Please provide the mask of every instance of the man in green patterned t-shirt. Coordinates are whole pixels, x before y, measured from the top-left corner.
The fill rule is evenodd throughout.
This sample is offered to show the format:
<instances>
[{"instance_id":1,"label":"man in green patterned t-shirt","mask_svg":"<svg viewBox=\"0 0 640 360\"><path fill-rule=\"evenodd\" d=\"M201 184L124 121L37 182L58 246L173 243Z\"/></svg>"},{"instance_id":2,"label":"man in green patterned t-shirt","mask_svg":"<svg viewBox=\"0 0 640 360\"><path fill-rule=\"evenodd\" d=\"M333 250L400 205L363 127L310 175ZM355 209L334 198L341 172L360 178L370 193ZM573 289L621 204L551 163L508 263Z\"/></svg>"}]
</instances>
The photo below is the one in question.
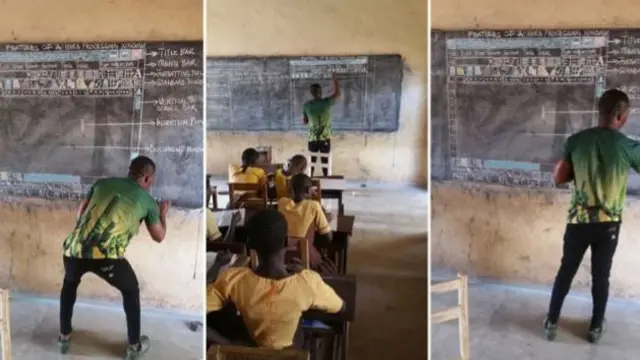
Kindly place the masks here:
<instances>
[{"instance_id":1,"label":"man in green patterned t-shirt","mask_svg":"<svg viewBox=\"0 0 640 360\"><path fill-rule=\"evenodd\" d=\"M569 137L565 144L564 157L556 166L554 173L554 181L558 184L573 182L572 194L564 237L563 255L553 288L548 314L544 323L545 335L548 340L552 340L556 337L558 319L563 302L570 289L571 283L579 267L587 248L591 248L591 261L593 312L587 340L592 343L597 343L605 329L605 311L608 298L610 273L613 257L616 249L627 187L628 172L631 168L640 173L640 144L623 135L619 130L627 121L630 111L628 95L619 90L607 90L598 102L599 126L581 131Z\"/></svg>"},{"instance_id":2,"label":"man in green patterned t-shirt","mask_svg":"<svg viewBox=\"0 0 640 360\"><path fill-rule=\"evenodd\" d=\"M307 102L303 106L303 123L308 126L309 133L308 148L310 153L311 173L312 178L319 158L324 177L330 175L331 163L331 129L332 125L331 108L335 102L341 95L340 88L334 73L333 75L333 94L326 98L322 98L322 90L319 84L312 84L309 89L313 99Z\"/></svg>"},{"instance_id":3,"label":"man in green patterned t-shirt","mask_svg":"<svg viewBox=\"0 0 640 360\"><path fill-rule=\"evenodd\" d=\"M151 158L140 156L131 161L128 177L100 179L94 183L78 211L78 218L75 228L63 243L63 260L65 273L60 300L60 333L58 341L62 354L69 350L72 328L71 321L78 286L84 274L92 272L120 291L123 297L123 303L127 324L129 345L126 350L125 359L137 359L147 351L150 345L148 337L140 334L141 314L138 281L135 273L128 261L124 257L126 249L132 239L138 232L140 225L144 221L150 235L157 242L163 242L166 232L166 216L170 204L165 200L158 205L148 192L153 183L156 167Z\"/></svg>"}]
</instances>

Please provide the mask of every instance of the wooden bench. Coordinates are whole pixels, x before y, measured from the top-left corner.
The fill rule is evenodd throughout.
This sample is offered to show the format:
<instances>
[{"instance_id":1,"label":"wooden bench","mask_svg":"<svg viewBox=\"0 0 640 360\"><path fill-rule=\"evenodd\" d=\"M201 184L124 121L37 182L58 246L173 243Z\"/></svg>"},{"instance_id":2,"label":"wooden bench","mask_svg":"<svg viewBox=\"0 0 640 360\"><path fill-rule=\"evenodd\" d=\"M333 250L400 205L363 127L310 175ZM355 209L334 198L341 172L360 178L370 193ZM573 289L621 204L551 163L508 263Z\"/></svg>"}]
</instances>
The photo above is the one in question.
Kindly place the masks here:
<instances>
[{"instance_id":1,"label":"wooden bench","mask_svg":"<svg viewBox=\"0 0 640 360\"><path fill-rule=\"evenodd\" d=\"M6 289L0 289L0 335L2 343L2 360L11 360L11 344L10 321L10 310L9 297L10 291Z\"/></svg>"},{"instance_id":2,"label":"wooden bench","mask_svg":"<svg viewBox=\"0 0 640 360\"><path fill-rule=\"evenodd\" d=\"M309 356L308 352L296 349L274 350L261 348L257 348L227 345L223 346L219 345L214 345L209 351L207 355L207 360L308 360Z\"/></svg>"},{"instance_id":3,"label":"wooden bench","mask_svg":"<svg viewBox=\"0 0 640 360\"><path fill-rule=\"evenodd\" d=\"M432 284L430 290L431 294L437 294L458 291L458 306L434 312L430 315L432 324L438 324L454 320L458 320L459 326L459 347L461 360L470 360L469 326L468 309L468 279L466 275L462 274L458 274L458 279L450 281Z\"/></svg>"}]
</instances>

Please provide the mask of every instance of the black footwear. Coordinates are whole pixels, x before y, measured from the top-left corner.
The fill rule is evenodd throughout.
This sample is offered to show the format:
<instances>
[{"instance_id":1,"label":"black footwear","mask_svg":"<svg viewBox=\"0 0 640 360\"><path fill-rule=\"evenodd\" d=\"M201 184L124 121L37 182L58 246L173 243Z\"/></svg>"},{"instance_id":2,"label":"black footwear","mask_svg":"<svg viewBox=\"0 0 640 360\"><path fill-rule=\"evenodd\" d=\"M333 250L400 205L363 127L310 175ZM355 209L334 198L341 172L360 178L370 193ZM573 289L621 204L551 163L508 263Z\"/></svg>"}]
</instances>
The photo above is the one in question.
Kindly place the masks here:
<instances>
[{"instance_id":1,"label":"black footwear","mask_svg":"<svg viewBox=\"0 0 640 360\"><path fill-rule=\"evenodd\" d=\"M127 347L125 355L125 360L135 360L140 358L149 350L150 346L150 340L148 336L142 335L140 338L140 342L136 348L132 348L131 346Z\"/></svg>"},{"instance_id":2,"label":"black footwear","mask_svg":"<svg viewBox=\"0 0 640 360\"><path fill-rule=\"evenodd\" d=\"M59 350L61 354L64 354L68 353L70 346L70 337L62 338L64 337L60 336L58 338L58 344Z\"/></svg>"},{"instance_id":3,"label":"black footwear","mask_svg":"<svg viewBox=\"0 0 640 360\"><path fill-rule=\"evenodd\" d=\"M543 323L544 335L546 340L551 341L555 340L557 333L558 326L557 323L552 323L547 319L545 319Z\"/></svg>"},{"instance_id":4,"label":"black footwear","mask_svg":"<svg viewBox=\"0 0 640 360\"><path fill-rule=\"evenodd\" d=\"M597 344L602 336L606 329L606 322L603 321L602 325L600 326L591 326L588 333L587 338L588 342L592 343L593 344Z\"/></svg>"}]
</instances>

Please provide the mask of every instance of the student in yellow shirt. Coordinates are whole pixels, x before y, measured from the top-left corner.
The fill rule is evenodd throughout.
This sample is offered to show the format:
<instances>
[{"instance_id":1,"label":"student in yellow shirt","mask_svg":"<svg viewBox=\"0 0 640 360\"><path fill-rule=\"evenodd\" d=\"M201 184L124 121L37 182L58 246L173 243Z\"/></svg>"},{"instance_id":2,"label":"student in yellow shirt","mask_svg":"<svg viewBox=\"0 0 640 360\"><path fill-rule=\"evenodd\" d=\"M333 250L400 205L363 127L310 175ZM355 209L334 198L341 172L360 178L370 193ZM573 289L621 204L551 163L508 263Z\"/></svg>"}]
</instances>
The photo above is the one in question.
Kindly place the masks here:
<instances>
[{"instance_id":1,"label":"student in yellow shirt","mask_svg":"<svg viewBox=\"0 0 640 360\"><path fill-rule=\"evenodd\" d=\"M302 312L313 309L334 313L342 311L345 306L343 301L330 286L325 283L318 273L306 269L294 274L288 272L284 261L287 238L287 223L283 216L274 209L260 211L251 217L247 225L248 246L257 252L259 263L255 270L250 268L231 268L220 274L216 281L207 288L208 337L219 343L241 342L242 335L248 335L250 342L262 348L281 349L294 346L294 338L298 334ZM244 328L232 319L235 313L225 305L233 304L242 317Z\"/></svg>"},{"instance_id":2,"label":"student in yellow shirt","mask_svg":"<svg viewBox=\"0 0 640 360\"><path fill-rule=\"evenodd\" d=\"M260 156L257 150L253 148L248 148L243 151L241 159L242 161L241 166L235 165L229 165L229 183L266 183L267 179L266 173L262 168L256 167Z\"/></svg>"},{"instance_id":3,"label":"student in yellow shirt","mask_svg":"<svg viewBox=\"0 0 640 360\"><path fill-rule=\"evenodd\" d=\"M318 201L311 199L313 191L311 178L305 174L298 174L291 177L289 184L290 197L282 198L278 201L278 211L284 215L288 225L288 237L305 238L311 240L309 243L309 260L311 268L326 274L330 274L336 271L335 266L330 260L322 256L316 247L325 248L329 247L331 240L332 230L328 220L328 217L322 206Z\"/></svg>"},{"instance_id":4,"label":"student in yellow shirt","mask_svg":"<svg viewBox=\"0 0 640 360\"><path fill-rule=\"evenodd\" d=\"M289 196L289 191L287 181L293 176L298 174L302 174L306 173L308 164L307 163L307 158L303 155L298 154L293 156L292 158L288 160L284 169L280 169L276 171L275 178L276 199L284 198Z\"/></svg>"},{"instance_id":5,"label":"student in yellow shirt","mask_svg":"<svg viewBox=\"0 0 640 360\"><path fill-rule=\"evenodd\" d=\"M312 227L319 237L326 238L327 242L331 240L331 228L326 214L320 202L311 199L313 190L311 178L305 174L298 174L291 177L289 181L289 197L279 198L278 205L278 211L282 213L287 221L288 227L288 236L293 237L305 237Z\"/></svg>"}]
</instances>

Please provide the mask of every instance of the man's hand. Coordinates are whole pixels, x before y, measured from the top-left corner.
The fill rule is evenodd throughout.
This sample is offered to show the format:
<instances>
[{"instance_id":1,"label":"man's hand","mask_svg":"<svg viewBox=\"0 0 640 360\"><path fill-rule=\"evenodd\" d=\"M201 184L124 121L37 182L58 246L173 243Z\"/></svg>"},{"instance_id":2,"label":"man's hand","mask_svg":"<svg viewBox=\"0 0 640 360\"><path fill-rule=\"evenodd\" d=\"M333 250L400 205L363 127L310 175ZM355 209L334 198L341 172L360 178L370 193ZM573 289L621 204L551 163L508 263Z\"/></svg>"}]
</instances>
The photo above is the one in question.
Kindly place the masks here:
<instances>
[{"instance_id":1,"label":"man's hand","mask_svg":"<svg viewBox=\"0 0 640 360\"><path fill-rule=\"evenodd\" d=\"M167 200L164 200L158 203L160 214L162 217L166 217L166 216L171 205L171 201Z\"/></svg>"}]
</instances>

